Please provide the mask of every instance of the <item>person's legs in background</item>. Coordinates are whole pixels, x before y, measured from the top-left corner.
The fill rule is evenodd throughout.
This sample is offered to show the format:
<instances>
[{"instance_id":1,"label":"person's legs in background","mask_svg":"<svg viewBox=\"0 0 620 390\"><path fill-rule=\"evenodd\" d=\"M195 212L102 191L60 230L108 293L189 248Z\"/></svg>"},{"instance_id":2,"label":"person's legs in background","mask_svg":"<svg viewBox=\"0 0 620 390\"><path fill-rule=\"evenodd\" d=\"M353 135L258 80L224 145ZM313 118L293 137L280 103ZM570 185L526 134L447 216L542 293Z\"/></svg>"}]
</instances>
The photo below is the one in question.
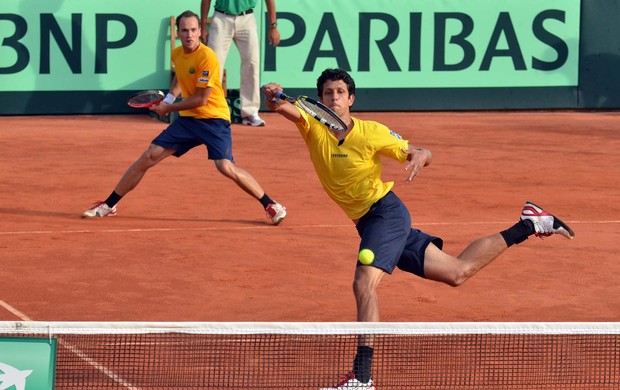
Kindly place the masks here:
<instances>
[{"instance_id":1,"label":"person's legs in background","mask_svg":"<svg viewBox=\"0 0 620 390\"><path fill-rule=\"evenodd\" d=\"M261 102L260 95L260 47L258 39L257 23L254 15L250 14L237 17L236 24L236 32L234 38L235 43L239 50L241 60L240 95L240 103L242 123L246 125L257 126L264 126L265 124L258 114Z\"/></svg>"}]
</instances>

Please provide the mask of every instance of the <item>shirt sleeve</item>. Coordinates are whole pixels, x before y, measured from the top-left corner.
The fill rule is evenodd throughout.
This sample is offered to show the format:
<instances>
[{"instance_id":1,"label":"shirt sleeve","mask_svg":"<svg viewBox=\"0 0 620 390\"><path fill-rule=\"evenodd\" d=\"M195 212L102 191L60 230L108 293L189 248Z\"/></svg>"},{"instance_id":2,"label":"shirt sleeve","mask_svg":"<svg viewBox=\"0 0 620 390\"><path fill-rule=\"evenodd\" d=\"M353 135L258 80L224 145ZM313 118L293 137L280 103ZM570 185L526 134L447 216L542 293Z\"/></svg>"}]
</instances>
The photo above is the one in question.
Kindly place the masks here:
<instances>
[{"instance_id":1,"label":"shirt sleeve","mask_svg":"<svg viewBox=\"0 0 620 390\"><path fill-rule=\"evenodd\" d=\"M215 74L219 74L219 68L217 65L217 61L211 60L214 58L214 54L211 54L207 51L199 60L197 64L196 75L196 80L195 87L201 88L214 87L215 82L213 77Z\"/></svg>"},{"instance_id":2,"label":"shirt sleeve","mask_svg":"<svg viewBox=\"0 0 620 390\"><path fill-rule=\"evenodd\" d=\"M386 126L378 123L376 123L376 131L372 131L372 142L378 153L386 157L395 159L402 163L407 160L408 141L402 138L403 137Z\"/></svg>"},{"instance_id":3,"label":"shirt sleeve","mask_svg":"<svg viewBox=\"0 0 620 390\"><path fill-rule=\"evenodd\" d=\"M307 141L308 137L310 133L311 129L309 118L307 113L303 110L296 106L295 106L298 110L300 113L303 120L300 122L296 123L296 125L303 139Z\"/></svg>"}]
</instances>

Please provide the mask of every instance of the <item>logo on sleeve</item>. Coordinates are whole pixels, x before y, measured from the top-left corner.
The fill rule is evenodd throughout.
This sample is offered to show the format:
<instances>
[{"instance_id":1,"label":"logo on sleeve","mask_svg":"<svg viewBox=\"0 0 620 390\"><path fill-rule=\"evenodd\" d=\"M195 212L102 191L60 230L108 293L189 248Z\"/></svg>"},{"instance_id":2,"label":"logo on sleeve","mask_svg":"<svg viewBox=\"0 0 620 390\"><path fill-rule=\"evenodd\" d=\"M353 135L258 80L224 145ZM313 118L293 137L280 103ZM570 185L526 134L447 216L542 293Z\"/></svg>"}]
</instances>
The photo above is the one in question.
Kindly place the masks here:
<instances>
[{"instance_id":1,"label":"logo on sleeve","mask_svg":"<svg viewBox=\"0 0 620 390\"><path fill-rule=\"evenodd\" d=\"M209 81L209 70L202 70L201 75L202 76L198 78L198 82L203 83L208 83Z\"/></svg>"}]
</instances>

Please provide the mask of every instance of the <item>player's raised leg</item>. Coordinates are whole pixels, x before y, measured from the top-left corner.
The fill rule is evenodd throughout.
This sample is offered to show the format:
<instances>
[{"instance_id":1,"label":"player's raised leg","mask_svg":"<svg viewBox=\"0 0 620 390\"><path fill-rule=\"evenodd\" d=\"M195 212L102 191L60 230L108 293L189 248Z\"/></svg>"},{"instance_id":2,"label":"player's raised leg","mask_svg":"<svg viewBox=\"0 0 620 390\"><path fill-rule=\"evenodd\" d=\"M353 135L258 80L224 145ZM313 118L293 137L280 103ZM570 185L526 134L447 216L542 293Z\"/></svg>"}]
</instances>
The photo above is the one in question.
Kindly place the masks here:
<instances>
[{"instance_id":1,"label":"player's raised leg","mask_svg":"<svg viewBox=\"0 0 620 390\"><path fill-rule=\"evenodd\" d=\"M558 218L528 200L522 210L519 222L507 229L499 233L473 241L461 254L456 257L450 256L431 243L425 253L424 269L425 277L429 279L439 281L454 286L459 286L495 259L509 247L527 240L529 236L546 237L557 234L569 239L573 239L575 235L572 229Z\"/></svg>"}]
</instances>

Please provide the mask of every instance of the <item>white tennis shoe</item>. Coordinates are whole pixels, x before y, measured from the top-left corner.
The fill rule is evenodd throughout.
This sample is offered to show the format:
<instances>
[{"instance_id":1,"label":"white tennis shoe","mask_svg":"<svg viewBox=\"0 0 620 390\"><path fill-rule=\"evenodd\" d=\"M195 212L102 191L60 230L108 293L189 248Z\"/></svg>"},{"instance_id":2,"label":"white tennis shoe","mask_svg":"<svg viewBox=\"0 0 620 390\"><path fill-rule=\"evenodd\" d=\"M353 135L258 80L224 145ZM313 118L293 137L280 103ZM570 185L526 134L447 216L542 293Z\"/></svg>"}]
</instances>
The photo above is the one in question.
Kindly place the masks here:
<instances>
[{"instance_id":1,"label":"white tennis shoe","mask_svg":"<svg viewBox=\"0 0 620 390\"><path fill-rule=\"evenodd\" d=\"M110 208L106 203L102 201L97 201L99 202L94 203L92 207L81 214L82 218L110 217L116 215L116 206Z\"/></svg>"},{"instance_id":2,"label":"white tennis shoe","mask_svg":"<svg viewBox=\"0 0 620 390\"><path fill-rule=\"evenodd\" d=\"M269 204L265 210L268 218L270 218L274 225L278 225L287 215L286 208L280 204L276 202L277 203Z\"/></svg>"},{"instance_id":3,"label":"white tennis shoe","mask_svg":"<svg viewBox=\"0 0 620 390\"><path fill-rule=\"evenodd\" d=\"M364 383L356 379L353 373L351 372L347 374L344 380L343 380L335 386L337 387L320 388L320 390L375 390L376 388L371 378L368 383Z\"/></svg>"},{"instance_id":4,"label":"white tennis shoe","mask_svg":"<svg viewBox=\"0 0 620 390\"><path fill-rule=\"evenodd\" d=\"M265 122L264 120L260 118L258 114L252 114L252 115L244 117L242 120L242 124L251 126L256 127L265 126Z\"/></svg>"},{"instance_id":5,"label":"white tennis shoe","mask_svg":"<svg viewBox=\"0 0 620 390\"><path fill-rule=\"evenodd\" d=\"M559 219L528 200L522 210L520 220L528 220L533 223L535 231L535 236L542 238L550 236L554 234L559 234L569 239L573 239L575 235L571 228Z\"/></svg>"}]
</instances>

